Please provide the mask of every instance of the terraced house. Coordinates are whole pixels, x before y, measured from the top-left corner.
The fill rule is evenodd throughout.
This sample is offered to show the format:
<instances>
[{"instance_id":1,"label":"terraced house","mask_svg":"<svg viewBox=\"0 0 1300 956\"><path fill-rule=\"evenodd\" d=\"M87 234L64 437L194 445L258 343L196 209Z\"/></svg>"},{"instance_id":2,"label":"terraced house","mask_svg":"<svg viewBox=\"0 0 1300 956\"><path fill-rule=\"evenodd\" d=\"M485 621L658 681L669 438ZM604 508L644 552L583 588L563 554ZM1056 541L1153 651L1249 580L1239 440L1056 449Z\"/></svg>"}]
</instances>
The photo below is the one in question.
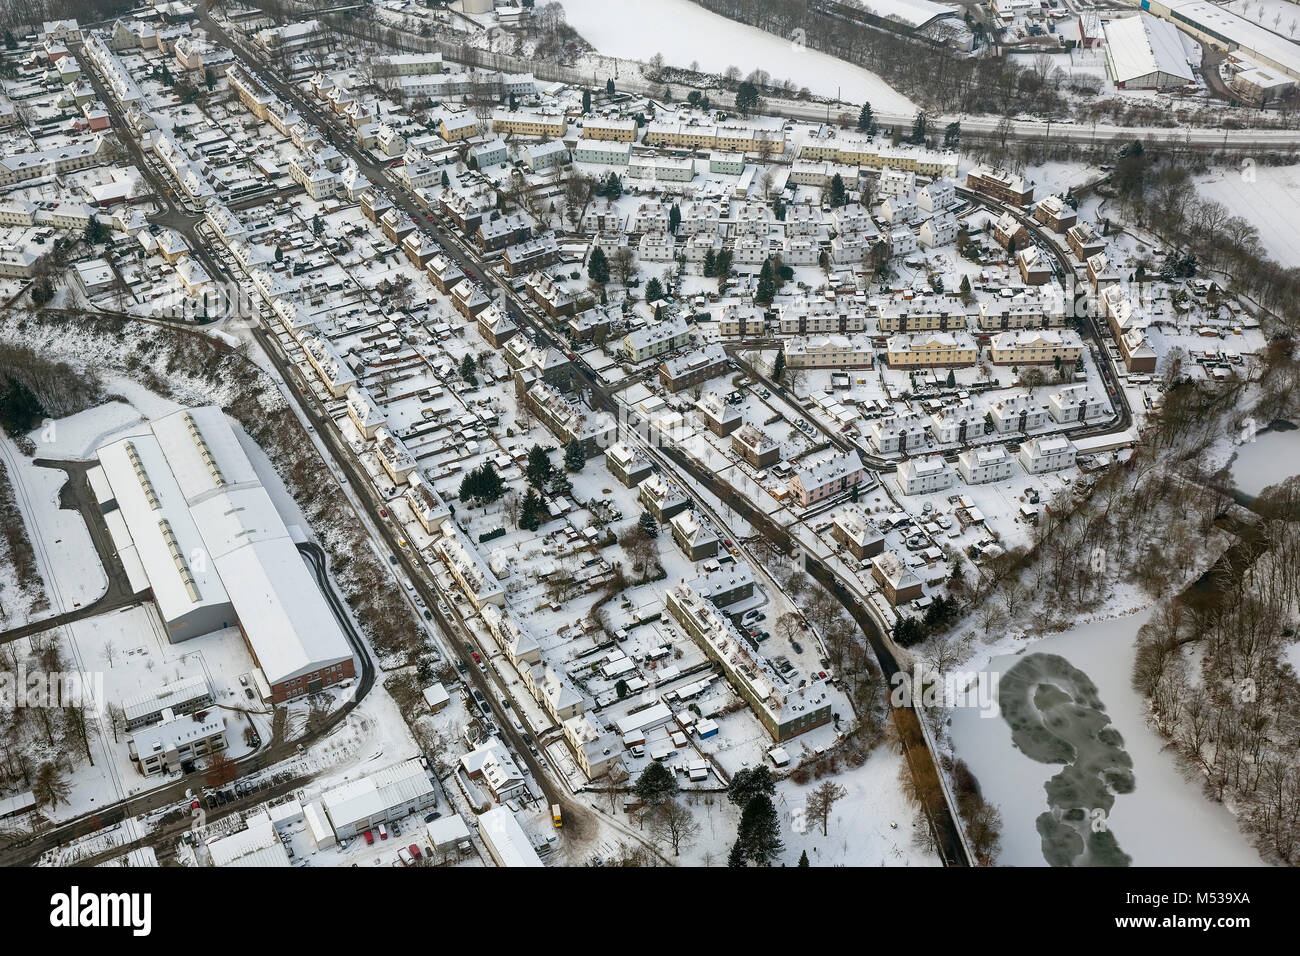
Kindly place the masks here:
<instances>
[{"instance_id":1,"label":"terraced house","mask_svg":"<svg viewBox=\"0 0 1300 956\"><path fill-rule=\"evenodd\" d=\"M1027 329L1002 332L993 337L990 347L990 361L996 365L1057 365L1071 368L1083 353L1083 343L1078 333L1070 329Z\"/></svg>"},{"instance_id":2,"label":"terraced house","mask_svg":"<svg viewBox=\"0 0 1300 956\"><path fill-rule=\"evenodd\" d=\"M493 132L499 134L549 138L553 139L562 137L567 129L567 120L563 113L537 110L516 110L499 109L493 112L491 121Z\"/></svg>"},{"instance_id":3,"label":"terraced house","mask_svg":"<svg viewBox=\"0 0 1300 956\"><path fill-rule=\"evenodd\" d=\"M962 367L973 365L978 359L978 347L974 339L966 332L930 332L932 333L902 334L891 336L887 343L887 362L890 367Z\"/></svg>"}]
</instances>

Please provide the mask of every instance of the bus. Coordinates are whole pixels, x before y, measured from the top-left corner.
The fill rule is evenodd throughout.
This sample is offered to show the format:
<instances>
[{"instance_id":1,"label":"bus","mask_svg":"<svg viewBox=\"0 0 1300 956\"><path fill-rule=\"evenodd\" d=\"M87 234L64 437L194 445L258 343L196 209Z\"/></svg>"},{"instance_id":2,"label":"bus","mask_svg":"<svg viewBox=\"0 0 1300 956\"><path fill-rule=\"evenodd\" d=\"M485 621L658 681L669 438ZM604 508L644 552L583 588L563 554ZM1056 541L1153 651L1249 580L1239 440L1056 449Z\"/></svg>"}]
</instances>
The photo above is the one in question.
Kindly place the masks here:
<instances>
[{"instance_id":1,"label":"bus","mask_svg":"<svg viewBox=\"0 0 1300 956\"><path fill-rule=\"evenodd\" d=\"M551 808L552 812L554 827L558 829L562 827L562 814L560 805L556 803Z\"/></svg>"}]
</instances>

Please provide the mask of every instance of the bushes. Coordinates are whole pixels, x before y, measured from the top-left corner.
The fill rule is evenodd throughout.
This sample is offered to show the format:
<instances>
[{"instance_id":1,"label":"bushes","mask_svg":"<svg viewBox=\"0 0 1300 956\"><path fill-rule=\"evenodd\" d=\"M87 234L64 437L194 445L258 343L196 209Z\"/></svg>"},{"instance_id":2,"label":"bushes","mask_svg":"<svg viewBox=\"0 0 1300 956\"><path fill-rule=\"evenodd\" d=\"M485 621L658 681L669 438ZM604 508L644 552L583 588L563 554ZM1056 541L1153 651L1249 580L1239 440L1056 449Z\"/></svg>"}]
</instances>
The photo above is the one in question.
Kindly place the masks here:
<instances>
[{"instance_id":1,"label":"bushes","mask_svg":"<svg viewBox=\"0 0 1300 956\"><path fill-rule=\"evenodd\" d=\"M0 528L20 588L40 594L42 583L36 564L33 548L23 519L15 500L14 489L4 463L0 461Z\"/></svg>"},{"instance_id":2,"label":"bushes","mask_svg":"<svg viewBox=\"0 0 1300 956\"><path fill-rule=\"evenodd\" d=\"M102 383L93 371L79 371L67 363L46 358L27 346L0 342L0 426L13 437L35 428L45 416L58 418L77 413L102 402L104 398Z\"/></svg>"}]
</instances>

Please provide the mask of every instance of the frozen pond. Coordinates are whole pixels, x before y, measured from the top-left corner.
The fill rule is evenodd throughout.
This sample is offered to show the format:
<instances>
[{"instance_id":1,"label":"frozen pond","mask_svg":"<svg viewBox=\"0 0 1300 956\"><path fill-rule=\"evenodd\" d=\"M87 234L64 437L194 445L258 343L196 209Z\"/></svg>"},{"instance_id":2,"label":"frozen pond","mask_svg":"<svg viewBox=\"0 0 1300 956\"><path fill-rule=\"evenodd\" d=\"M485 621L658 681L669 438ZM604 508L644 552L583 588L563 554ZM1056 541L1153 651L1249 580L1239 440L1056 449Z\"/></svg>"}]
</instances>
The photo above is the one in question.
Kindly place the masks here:
<instances>
[{"instance_id":1,"label":"frozen pond","mask_svg":"<svg viewBox=\"0 0 1300 956\"><path fill-rule=\"evenodd\" d=\"M699 69L720 74L733 65L745 75L760 67L776 79L789 79L817 94L840 98L851 103L870 101L876 112L912 116L914 105L875 74L835 58L808 49L792 41L718 16L687 0L562 0L568 23L603 55L647 61L659 52L667 65L686 68L697 61Z\"/></svg>"},{"instance_id":2,"label":"frozen pond","mask_svg":"<svg viewBox=\"0 0 1300 956\"><path fill-rule=\"evenodd\" d=\"M1300 473L1300 428L1279 429L1275 428L1258 434L1255 439L1235 447L1236 457L1231 466L1231 475L1234 486L1243 493L1252 497L1256 496L1266 487L1283 481Z\"/></svg>"},{"instance_id":3,"label":"frozen pond","mask_svg":"<svg viewBox=\"0 0 1300 956\"><path fill-rule=\"evenodd\" d=\"M1033 643L1021 654L994 658L988 667L1001 676L999 691L1007 714L984 717L974 708L952 710L952 735L958 756L964 759L978 779L985 797L1001 809L1003 820L1002 849L998 861L1002 865L1048 865L1045 850L1058 862L1123 865L1125 856L1135 865L1262 865L1227 811L1203 797L1198 784L1185 782L1163 740L1145 725L1143 702L1129 685L1133 640L1149 611L1116 620L1089 624ZM1067 808L1087 805L1087 813L1069 813ZM1018 747L1007 715L1015 722Z\"/></svg>"}]
</instances>

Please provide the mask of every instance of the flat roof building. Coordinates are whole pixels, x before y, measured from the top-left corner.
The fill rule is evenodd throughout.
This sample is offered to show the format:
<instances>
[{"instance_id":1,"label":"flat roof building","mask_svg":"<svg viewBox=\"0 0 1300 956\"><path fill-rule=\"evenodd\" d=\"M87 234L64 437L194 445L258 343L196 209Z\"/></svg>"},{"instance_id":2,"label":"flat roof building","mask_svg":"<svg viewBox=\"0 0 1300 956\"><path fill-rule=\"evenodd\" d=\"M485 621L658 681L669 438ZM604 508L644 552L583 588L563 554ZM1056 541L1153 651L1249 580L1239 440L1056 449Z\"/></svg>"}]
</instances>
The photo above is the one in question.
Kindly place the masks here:
<instances>
[{"instance_id":1,"label":"flat roof building","mask_svg":"<svg viewBox=\"0 0 1300 956\"><path fill-rule=\"evenodd\" d=\"M348 839L371 827L397 819L430 806L436 802L436 789L417 759L412 759L385 768L328 790L321 797L322 805L338 839Z\"/></svg>"}]
</instances>

